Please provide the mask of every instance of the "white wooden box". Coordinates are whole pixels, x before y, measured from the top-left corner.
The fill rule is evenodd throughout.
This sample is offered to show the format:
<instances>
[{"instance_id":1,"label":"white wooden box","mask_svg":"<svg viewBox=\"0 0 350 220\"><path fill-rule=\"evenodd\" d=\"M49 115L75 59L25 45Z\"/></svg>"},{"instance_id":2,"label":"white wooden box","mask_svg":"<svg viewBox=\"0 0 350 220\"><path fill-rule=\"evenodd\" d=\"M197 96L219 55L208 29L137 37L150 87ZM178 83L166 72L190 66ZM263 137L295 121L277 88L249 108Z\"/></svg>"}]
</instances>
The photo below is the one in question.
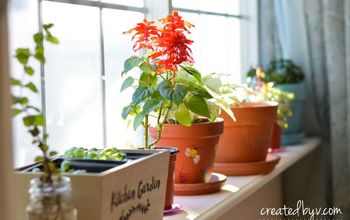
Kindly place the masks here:
<instances>
[{"instance_id":1,"label":"white wooden box","mask_svg":"<svg viewBox=\"0 0 350 220\"><path fill-rule=\"evenodd\" d=\"M78 220L105 220L150 219L152 220L163 219L163 211L167 181L169 157L169 152L165 150L150 151L140 150L136 150L139 152L152 152L151 155L132 161L100 173L95 174L73 175L65 175L71 177L72 187L72 198L74 205L78 210ZM26 214L25 210L29 200L29 194L28 192L30 180L38 176L38 174L16 171L16 180L19 186L18 210L21 214L20 219L26 219ZM122 150L125 152L133 150Z\"/></svg>"}]
</instances>

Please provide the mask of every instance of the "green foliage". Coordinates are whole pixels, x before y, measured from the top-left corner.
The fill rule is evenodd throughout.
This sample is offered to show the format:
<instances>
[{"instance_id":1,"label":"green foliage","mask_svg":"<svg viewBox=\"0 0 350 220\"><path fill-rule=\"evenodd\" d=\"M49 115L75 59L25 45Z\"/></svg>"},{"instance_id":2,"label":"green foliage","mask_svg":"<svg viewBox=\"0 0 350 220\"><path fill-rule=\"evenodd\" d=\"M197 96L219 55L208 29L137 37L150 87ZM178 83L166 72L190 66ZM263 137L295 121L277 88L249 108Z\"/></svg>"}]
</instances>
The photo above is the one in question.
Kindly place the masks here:
<instances>
[{"instance_id":1,"label":"green foliage","mask_svg":"<svg viewBox=\"0 0 350 220\"><path fill-rule=\"evenodd\" d=\"M32 144L37 146L42 151L42 155L36 157L35 161L43 164L43 173L42 180L51 183L53 174L54 175L60 176L60 172L49 158L57 155L57 151L49 151L49 147L46 143L49 134L44 133L45 119L40 109L30 104L29 97L21 93L21 95L13 95L13 101L12 112L13 116L23 115L22 120L25 127L27 128L28 132L32 137ZM37 93L39 92L37 87L29 78L33 77L35 73L34 69L29 65L29 61L33 58L42 64L45 63L45 56L43 42L44 40L50 43L57 44L59 40L51 34L50 30L53 26L53 24L45 24L43 27L45 33L40 32L33 35L33 39L36 47L32 50L28 48L17 48L15 52L15 56L18 62L23 65L23 76L21 80L17 79L11 79L11 85L14 87L19 87L21 92L24 89L33 93Z\"/></svg>"},{"instance_id":2,"label":"green foliage","mask_svg":"<svg viewBox=\"0 0 350 220\"><path fill-rule=\"evenodd\" d=\"M296 66L291 60L281 59L277 59L279 60L275 60L271 61L267 68L265 70L265 75L263 79L264 82L272 82L280 84L298 83L304 80L304 74L300 67ZM255 78L256 77L256 73L255 69L252 69L248 71L247 76L251 78Z\"/></svg>"},{"instance_id":3,"label":"green foliage","mask_svg":"<svg viewBox=\"0 0 350 220\"><path fill-rule=\"evenodd\" d=\"M103 150L99 150L95 148L88 149L80 147L72 147L64 152L64 158L79 159L86 159L107 160L116 160L118 161L126 159L126 154L114 147L105 149ZM63 165L67 168L67 165Z\"/></svg>"}]
</instances>

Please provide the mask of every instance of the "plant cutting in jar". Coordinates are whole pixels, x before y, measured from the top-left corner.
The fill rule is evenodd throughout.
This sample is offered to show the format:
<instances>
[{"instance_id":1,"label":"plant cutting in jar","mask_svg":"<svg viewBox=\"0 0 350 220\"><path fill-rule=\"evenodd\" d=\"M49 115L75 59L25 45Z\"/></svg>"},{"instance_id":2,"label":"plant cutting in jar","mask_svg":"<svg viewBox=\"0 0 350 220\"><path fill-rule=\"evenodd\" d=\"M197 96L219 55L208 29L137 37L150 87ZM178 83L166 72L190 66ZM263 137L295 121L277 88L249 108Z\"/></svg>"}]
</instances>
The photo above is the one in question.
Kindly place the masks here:
<instances>
[{"instance_id":1,"label":"plant cutting in jar","mask_svg":"<svg viewBox=\"0 0 350 220\"><path fill-rule=\"evenodd\" d=\"M61 219L72 220L76 219L76 213L70 201L70 182L69 178L61 176L60 170L50 158L58 154L56 151L50 151L47 141L49 136L44 129L45 123L45 118L41 109L33 105L30 99L30 95L25 94L29 92L34 94L38 94L39 90L32 79L35 74L34 68L30 66L31 59L37 60L42 66L46 61L44 50L44 41L53 44L58 44L59 42L57 38L51 34L50 30L54 24L43 24L43 32L39 32L34 34L33 38L35 45L34 51L27 48L17 48L15 56L17 60L23 67L24 72L21 78L11 78L11 85L14 91L19 94L13 96L13 100L12 111L14 116L22 116L23 124L32 137L32 144L38 147L42 154L36 157L35 161L42 165L42 172L40 178L32 179L30 187L31 200L27 208L28 215L30 220L49 219Z\"/></svg>"},{"instance_id":2,"label":"plant cutting in jar","mask_svg":"<svg viewBox=\"0 0 350 220\"><path fill-rule=\"evenodd\" d=\"M142 125L144 129L144 148L152 148L160 140L164 124L179 124L188 127L195 123L206 121L211 122L215 121L220 114L221 108L225 111L234 119L233 113L230 109L230 105L236 101L234 96L230 96L220 89L222 85L220 79L212 74L202 77L201 73L191 65L194 63L190 46L194 42L186 37L194 26L183 19L175 10L173 13L159 20L159 24L145 19L135 27L124 33L132 34L133 43L133 50L143 56L137 55L133 55L124 62L124 69L122 76L127 77L122 84L121 91L133 86L135 89L130 104L123 109L122 116L125 119L129 117L133 119L133 127L135 129ZM154 118L156 122L157 136L151 144L148 139L150 123L150 117ZM133 68L138 68L141 73L139 76L129 74Z\"/></svg>"}]
</instances>

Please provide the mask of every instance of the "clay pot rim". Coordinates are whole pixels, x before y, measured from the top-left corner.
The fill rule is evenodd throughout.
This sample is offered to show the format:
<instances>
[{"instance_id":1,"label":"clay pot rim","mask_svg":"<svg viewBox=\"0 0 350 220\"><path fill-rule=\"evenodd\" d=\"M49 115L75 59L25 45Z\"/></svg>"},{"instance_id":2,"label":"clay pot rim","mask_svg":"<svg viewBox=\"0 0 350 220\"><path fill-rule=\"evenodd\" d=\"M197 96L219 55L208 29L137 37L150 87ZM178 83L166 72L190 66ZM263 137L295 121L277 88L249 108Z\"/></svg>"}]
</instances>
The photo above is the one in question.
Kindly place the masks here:
<instances>
[{"instance_id":1,"label":"clay pot rim","mask_svg":"<svg viewBox=\"0 0 350 220\"><path fill-rule=\"evenodd\" d=\"M233 105L232 108L235 109L252 108L264 108L271 107L273 108L278 107L278 103L273 101L263 101L261 102L243 102L237 105Z\"/></svg>"},{"instance_id":2,"label":"clay pot rim","mask_svg":"<svg viewBox=\"0 0 350 220\"><path fill-rule=\"evenodd\" d=\"M190 126L188 127L181 124L174 124L164 123L164 126L184 127L189 128L194 127L205 126L209 124L219 124L224 123L224 119L220 117L217 117L215 121L211 121L205 122L194 123Z\"/></svg>"}]
</instances>

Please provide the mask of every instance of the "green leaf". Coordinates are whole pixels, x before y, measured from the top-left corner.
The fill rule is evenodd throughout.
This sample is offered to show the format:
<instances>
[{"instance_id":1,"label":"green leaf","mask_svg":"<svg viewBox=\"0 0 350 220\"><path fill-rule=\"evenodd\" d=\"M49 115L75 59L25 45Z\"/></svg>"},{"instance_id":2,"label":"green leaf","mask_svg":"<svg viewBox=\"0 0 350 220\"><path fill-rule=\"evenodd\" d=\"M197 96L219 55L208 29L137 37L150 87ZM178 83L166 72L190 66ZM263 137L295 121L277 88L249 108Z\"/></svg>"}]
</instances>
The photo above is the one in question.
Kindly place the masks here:
<instances>
[{"instance_id":1,"label":"green leaf","mask_svg":"<svg viewBox=\"0 0 350 220\"><path fill-rule=\"evenodd\" d=\"M43 136L43 141L47 142L45 141L48 139L49 135L50 134L44 133Z\"/></svg>"},{"instance_id":2,"label":"green leaf","mask_svg":"<svg viewBox=\"0 0 350 220\"><path fill-rule=\"evenodd\" d=\"M217 75L213 74L210 74L204 77L202 82L203 84L204 85L214 92L218 94L221 94L220 89L222 86L221 80L219 79Z\"/></svg>"},{"instance_id":3,"label":"green leaf","mask_svg":"<svg viewBox=\"0 0 350 220\"><path fill-rule=\"evenodd\" d=\"M137 56L134 55L132 56L126 60L125 59L124 66L124 70L122 74L125 73L129 72L132 69L137 66L141 63L143 59Z\"/></svg>"},{"instance_id":4,"label":"green leaf","mask_svg":"<svg viewBox=\"0 0 350 220\"><path fill-rule=\"evenodd\" d=\"M142 72L149 73L154 73L154 69L153 71L151 64L150 66L146 61L144 61L140 64L139 68L140 68Z\"/></svg>"},{"instance_id":5,"label":"green leaf","mask_svg":"<svg viewBox=\"0 0 350 220\"><path fill-rule=\"evenodd\" d=\"M48 24L43 24L44 31L45 30L47 31L54 26L54 24L50 23Z\"/></svg>"},{"instance_id":6,"label":"green leaf","mask_svg":"<svg viewBox=\"0 0 350 220\"><path fill-rule=\"evenodd\" d=\"M124 107L122 111L122 115L121 113L123 119L125 120L129 114L132 109L132 108L129 104L129 106Z\"/></svg>"},{"instance_id":7,"label":"green leaf","mask_svg":"<svg viewBox=\"0 0 350 220\"><path fill-rule=\"evenodd\" d=\"M145 103L143 107L143 111L142 111L144 115L148 115L148 114L161 106L162 102L160 95L159 97L148 99Z\"/></svg>"},{"instance_id":8,"label":"green leaf","mask_svg":"<svg viewBox=\"0 0 350 220\"><path fill-rule=\"evenodd\" d=\"M43 40L43 35L40 31L39 33L37 33L33 36L35 43L41 43Z\"/></svg>"},{"instance_id":9,"label":"green leaf","mask_svg":"<svg viewBox=\"0 0 350 220\"><path fill-rule=\"evenodd\" d=\"M24 70L26 74L27 73L30 77L31 76L34 74L34 69L32 67L28 66L24 66Z\"/></svg>"},{"instance_id":10,"label":"green leaf","mask_svg":"<svg viewBox=\"0 0 350 220\"><path fill-rule=\"evenodd\" d=\"M126 89L131 86L134 82L134 81L133 77L130 76L126 78L123 83L121 87L121 88L120 92L124 91Z\"/></svg>"},{"instance_id":11,"label":"green leaf","mask_svg":"<svg viewBox=\"0 0 350 220\"><path fill-rule=\"evenodd\" d=\"M158 89L160 93L161 96L172 101L173 102L178 105L182 102L188 91L187 87L183 85L179 84L176 84L174 87L172 84L169 80L164 80L158 85Z\"/></svg>"},{"instance_id":12,"label":"green leaf","mask_svg":"<svg viewBox=\"0 0 350 220\"><path fill-rule=\"evenodd\" d=\"M37 136L40 132L37 126L34 126L34 128L29 130L29 132L30 132L32 136Z\"/></svg>"},{"instance_id":13,"label":"green leaf","mask_svg":"<svg viewBox=\"0 0 350 220\"><path fill-rule=\"evenodd\" d=\"M132 101L133 105L137 105L142 101L148 97L150 97L153 93L153 89L154 88L150 87L139 86L135 91L132 96Z\"/></svg>"},{"instance_id":14,"label":"green leaf","mask_svg":"<svg viewBox=\"0 0 350 220\"><path fill-rule=\"evenodd\" d=\"M35 158L35 162L40 163L44 161L44 158L41 156L36 156Z\"/></svg>"},{"instance_id":15,"label":"green leaf","mask_svg":"<svg viewBox=\"0 0 350 220\"><path fill-rule=\"evenodd\" d=\"M57 155L59 153L56 151L51 151L50 153L49 151L49 156L52 157Z\"/></svg>"},{"instance_id":16,"label":"green leaf","mask_svg":"<svg viewBox=\"0 0 350 220\"><path fill-rule=\"evenodd\" d=\"M13 108L11 109L12 113L12 116L15 116L23 112L23 110L15 108Z\"/></svg>"},{"instance_id":17,"label":"green leaf","mask_svg":"<svg viewBox=\"0 0 350 220\"><path fill-rule=\"evenodd\" d=\"M203 116L207 118L210 118L210 114L208 106L206 102L202 97L198 96L193 96L188 100L189 101L185 103L187 108L193 112L199 115Z\"/></svg>"},{"instance_id":18,"label":"green leaf","mask_svg":"<svg viewBox=\"0 0 350 220\"><path fill-rule=\"evenodd\" d=\"M181 104L177 109L177 111L175 113L175 117L178 122L183 125L189 127L191 126L192 120L190 111L187 109L185 105Z\"/></svg>"},{"instance_id":19,"label":"green leaf","mask_svg":"<svg viewBox=\"0 0 350 220\"><path fill-rule=\"evenodd\" d=\"M185 66L181 68L186 71L186 72L194 77L197 81L198 82L200 83L201 81L201 75L199 71L194 68L190 66Z\"/></svg>"},{"instance_id":20,"label":"green leaf","mask_svg":"<svg viewBox=\"0 0 350 220\"><path fill-rule=\"evenodd\" d=\"M59 44L59 42L58 38L57 38L52 35L48 33L46 37L46 40L51 43L54 44Z\"/></svg>"},{"instance_id":21,"label":"green leaf","mask_svg":"<svg viewBox=\"0 0 350 220\"><path fill-rule=\"evenodd\" d=\"M142 123L145 116L142 112L141 112L137 114L134 119L133 126L134 130L136 130Z\"/></svg>"},{"instance_id":22,"label":"green leaf","mask_svg":"<svg viewBox=\"0 0 350 220\"><path fill-rule=\"evenodd\" d=\"M140 77L139 81L139 85L142 86L148 87L153 86L151 87L156 88L157 82L157 77L152 75L153 74L151 74L144 72Z\"/></svg>"},{"instance_id":23,"label":"green leaf","mask_svg":"<svg viewBox=\"0 0 350 220\"><path fill-rule=\"evenodd\" d=\"M37 93L38 91L38 90L35 85L31 82L30 82L26 84L25 87L32 91L32 92Z\"/></svg>"},{"instance_id":24,"label":"green leaf","mask_svg":"<svg viewBox=\"0 0 350 220\"><path fill-rule=\"evenodd\" d=\"M22 85L21 81L17 79L11 78L11 85L14 86L21 86Z\"/></svg>"},{"instance_id":25,"label":"green leaf","mask_svg":"<svg viewBox=\"0 0 350 220\"><path fill-rule=\"evenodd\" d=\"M35 55L34 53L35 60L36 58L39 62L44 63L45 63L44 50L44 48L42 44L38 44L35 49Z\"/></svg>"},{"instance_id":26,"label":"green leaf","mask_svg":"<svg viewBox=\"0 0 350 220\"><path fill-rule=\"evenodd\" d=\"M27 48L17 48L16 51L16 57L18 61L22 64L27 64L29 58L31 54L29 49Z\"/></svg>"},{"instance_id":27,"label":"green leaf","mask_svg":"<svg viewBox=\"0 0 350 220\"><path fill-rule=\"evenodd\" d=\"M44 126L45 122L43 115L29 115L31 116L27 116L23 118L24 125L28 127L35 125L38 126Z\"/></svg>"},{"instance_id":28,"label":"green leaf","mask_svg":"<svg viewBox=\"0 0 350 220\"><path fill-rule=\"evenodd\" d=\"M14 101L16 104L27 105L29 101L27 97L15 97L15 100Z\"/></svg>"}]
</instances>

